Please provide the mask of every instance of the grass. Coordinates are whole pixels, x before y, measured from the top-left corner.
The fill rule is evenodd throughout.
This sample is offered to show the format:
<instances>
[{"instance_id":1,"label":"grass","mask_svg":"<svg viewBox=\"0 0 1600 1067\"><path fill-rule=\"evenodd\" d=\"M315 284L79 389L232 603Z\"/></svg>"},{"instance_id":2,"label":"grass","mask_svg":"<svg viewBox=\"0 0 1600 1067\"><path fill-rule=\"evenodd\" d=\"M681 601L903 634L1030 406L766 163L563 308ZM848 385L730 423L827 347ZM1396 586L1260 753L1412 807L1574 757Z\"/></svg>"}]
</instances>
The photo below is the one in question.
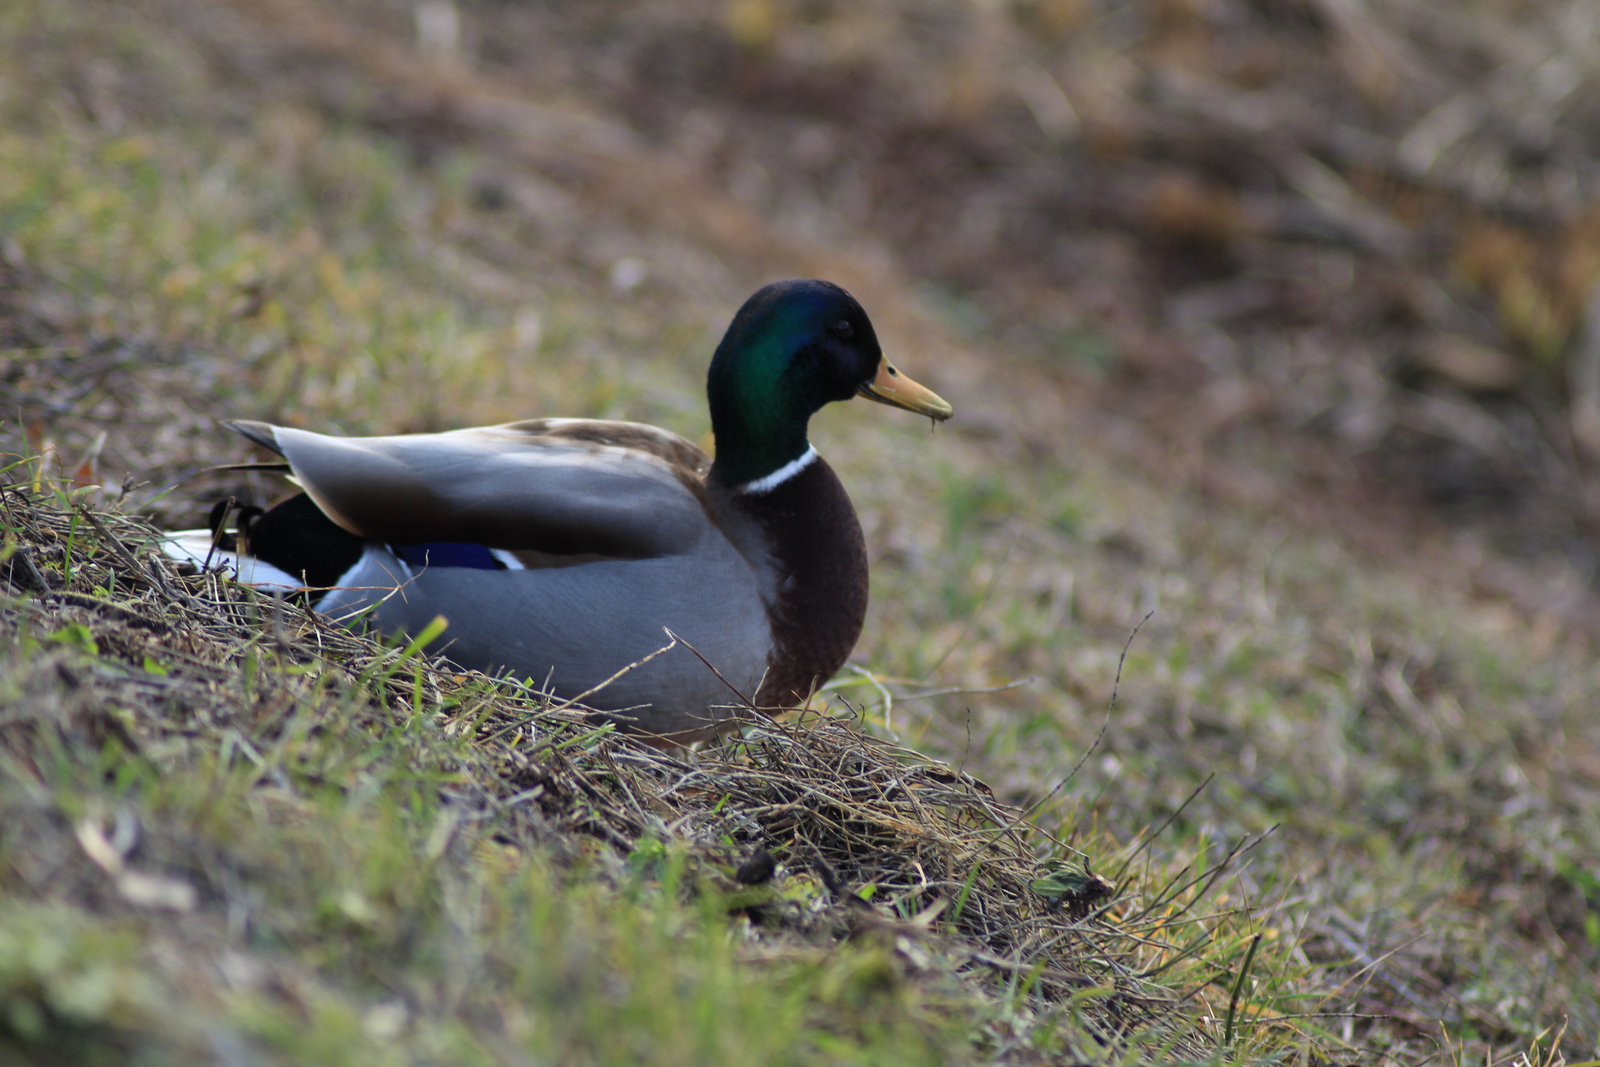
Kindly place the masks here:
<instances>
[{"instance_id":1,"label":"grass","mask_svg":"<svg viewBox=\"0 0 1600 1067\"><path fill-rule=\"evenodd\" d=\"M438 669L407 647L379 647L209 575L181 576L152 554L150 528L113 513L93 517L63 491L43 497L13 486L3 496L9 580L29 592L0 600L5 639L0 848L8 885L0 935L0 1049L37 1062L200 1062L223 1052L249 1062L518 1062L519 1055L570 1063L1024 1062L1094 1050L1108 1063L1206 1047L1173 994L1196 978L1195 949L1211 949L1233 924L1212 912L1203 886L1118 871L1123 918L1095 914L1112 890L1070 864L1039 865L1052 841L974 782L909 751L871 744L846 719L753 728L739 741L691 759L642 747L509 683ZM779 867L775 881L733 873L755 848L770 849Z\"/></svg>"},{"instance_id":2,"label":"grass","mask_svg":"<svg viewBox=\"0 0 1600 1067\"><path fill-rule=\"evenodd\" d=\"M1184 1037L1218 1061L1571 1063L1597 1054L1600 838L1594 827L1596 674L1585 649L1450 582L1357 552L1328 531L1155 483L1075 431L1029 360L982 352L984 325L898 359L956 403L958 420L936 434L852 404L822 415L814 436L849 484L869 535L875 581L867 635L834 691L875 732L979 777L1004 801L1035 805L1027 882L1080 860L1115 883L1116 966L1189 1005ZM605 833L582 791L543 826L489 805L450 817L465 775L491 793L510 780L482 759L460 709L510 699L482 689L443 699L415 664L348 672L262 604L207 655L205 717L162 686L194 665L182 630L161 637L14 584L6 605L0 840L0 1028L41 1061L147 1061L384 1062L1032 1062L1072 1054L1091 1062L1162 1060L1171 1031L1105 1048L1086 1038L1108 1007L1103 983L1060 997L1030 971L954 964L990 875L978 864L949 880L932 947L894 927L763 939L728 911L736 887L708 872L738 857L663 819ZM799 269L780 243L760 265L648 214L623 215L519 161L520 145L469 137L433 151L363 123L365 103L393 86L346 54L317 60L358 88L341 97L295 71L306 55L226 4L207 17L177 0L116 8L24 2L0 14L0 215L7 445L18 452L54 448L53 473L71 473L97 445L104 481L145 480L120 505L187 526L215 495L272 493L242 475L178 477L241 450L213 429L212 417L259 417L355 432L424 429L547 413L639 418L702 439L701 373L719 326L758 280ZM131 604L98 533L69 509L46 578L98 603ZM190 911L129 900L93 843L139 826L131 870L196 890ZM922 910L872 852L849 868L884 919L907 924ZM782 885L797 913L852 914L794 852ZM614 742L565 723L588 776L615 783ZM254 27L270 61L251 79L232 74L241 27ZM935 297L911 287L884 300L892 324ZM611 270L625 256L648 264L644 285L619 290ZM535 182L525 208L485 193ZM705 757L735 765L750 754L736 746ZM890 342L944 335L918 325ZM420 68L418 83L465 90Z\"/></svg>"}]
</instances>

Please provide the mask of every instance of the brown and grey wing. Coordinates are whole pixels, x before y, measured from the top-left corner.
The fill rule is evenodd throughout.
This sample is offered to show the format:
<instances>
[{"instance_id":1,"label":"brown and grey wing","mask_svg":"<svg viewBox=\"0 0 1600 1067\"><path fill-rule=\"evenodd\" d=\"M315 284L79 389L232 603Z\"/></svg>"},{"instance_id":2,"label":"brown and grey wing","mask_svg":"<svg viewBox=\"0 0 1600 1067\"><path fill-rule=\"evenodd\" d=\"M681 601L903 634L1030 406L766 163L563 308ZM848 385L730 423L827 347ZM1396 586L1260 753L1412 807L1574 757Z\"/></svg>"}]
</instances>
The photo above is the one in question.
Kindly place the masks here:
<instances>
[{"instance_id":1,"label":"brown and grey wing","mask_svg":"<svg viewBox=\"0 0 1600 1067\"><path fill-rule=\"evenodd\" d=\"M284 456L307 493L333 521L358 536L391 543L464 542L511 550L635 559L688 552L711 525L696 474L653 450L606 443L556 432L571 420L549 420L441 433L346 439L258 423L231 424L241 433ZM652 427L639 428L675 440L698 455L691 445Z\"/></svg>"}]
</instances>

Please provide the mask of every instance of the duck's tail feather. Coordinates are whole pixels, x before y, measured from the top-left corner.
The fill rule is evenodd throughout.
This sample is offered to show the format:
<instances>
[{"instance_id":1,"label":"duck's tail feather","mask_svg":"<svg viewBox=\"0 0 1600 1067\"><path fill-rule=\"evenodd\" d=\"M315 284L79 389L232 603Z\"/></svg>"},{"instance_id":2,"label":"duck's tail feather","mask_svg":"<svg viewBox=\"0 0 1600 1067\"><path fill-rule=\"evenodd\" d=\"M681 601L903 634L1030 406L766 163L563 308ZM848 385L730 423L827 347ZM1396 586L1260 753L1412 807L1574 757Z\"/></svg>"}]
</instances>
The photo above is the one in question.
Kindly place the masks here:
<instances>
[{"instance_id":1,"label":"duck's tail feather","mask_svg":"<svg viewBox=\"0 0 1600 1067\"><path fill-rule=\"evenodd\" d=\"M286 590L308 590L313 604L320 598L322 591L335 586L360 560L366 542L332 523L304 493L293 495L268 510L248 506L237 509L236 534L223 529L230 516L230 502L221 502L211 510L207 529L168 534L164 547L170 557L199 565L224 563L242 583Z\"/></svg>"},{"instance_id":2,"label":"duck's tail feather","mask_svg":"<svg viewBox=\"0 0 1600 1067\"><path fill-rule=\"evenodd\" d=\"M224 464L203 468L203 473L208 473L221 471L234 472L266 472L284 474L292 474L292 467L286 462L242 462L238 463Z\"/></svg>"},{"instance_id":3,"label":"duck's tail feather","mask_svg":"<svg viewBox=\"0 0 1600 1067\"><path fill-rule=\"evenodd\" d=\"M273 426L263 422L247 420L223 420L223 425L249 439L255 443L282 456L283 451L277 442Z\"/></svg>"}]
</instances>

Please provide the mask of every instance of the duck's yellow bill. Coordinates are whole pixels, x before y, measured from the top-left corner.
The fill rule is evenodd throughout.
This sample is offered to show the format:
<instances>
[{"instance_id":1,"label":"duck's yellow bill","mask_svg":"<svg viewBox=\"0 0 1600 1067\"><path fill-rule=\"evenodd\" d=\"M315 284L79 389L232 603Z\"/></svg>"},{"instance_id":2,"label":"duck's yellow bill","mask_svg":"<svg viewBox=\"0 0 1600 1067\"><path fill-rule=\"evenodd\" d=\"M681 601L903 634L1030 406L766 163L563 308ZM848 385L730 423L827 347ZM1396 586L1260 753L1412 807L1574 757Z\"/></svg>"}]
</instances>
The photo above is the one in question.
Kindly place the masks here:
<instances>
[{"instance_id":1,"label":"duck's yellow bill","mask_svg":"<svg viewBox=\"0 0 1600 1067\"><path fill-rule=\"evenodd\" d=\"M902 374L884 357L873 380L860 386L858 394L870 400L894 406L941 421L950 418L954 410L949 403L930 390Z\"/></svg>"}]
</instances>

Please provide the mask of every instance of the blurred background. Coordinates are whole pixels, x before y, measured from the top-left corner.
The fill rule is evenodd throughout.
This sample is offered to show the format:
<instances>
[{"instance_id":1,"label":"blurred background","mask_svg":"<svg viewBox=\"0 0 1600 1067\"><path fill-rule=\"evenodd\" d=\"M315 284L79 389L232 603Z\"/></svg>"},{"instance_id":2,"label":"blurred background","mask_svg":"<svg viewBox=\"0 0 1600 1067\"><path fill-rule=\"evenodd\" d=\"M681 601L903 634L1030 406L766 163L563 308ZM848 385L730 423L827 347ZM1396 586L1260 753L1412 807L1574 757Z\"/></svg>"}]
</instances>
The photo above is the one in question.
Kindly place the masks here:
<instances>
[{"instance_id":1,"label":"blurred background","mask_svg":"<svg viewBox=\"0 0 1600 1067\"><path fill-rule=\"evenodd\" d=\"M860 509L875 569L868 631L832 698L870 728L966 768L1014 802L1052 796L1045 815L1093 853L1165 824L1159 862L1204 867L1242 839L1277 826L1233 890L1271 957L1275 1011L1345 1015L1303 1025L1352 1061L1439 1062L1594 1056L1600 1015L1600 744L1596 551L1600 533L1600 6L1589 0L672 0L668 2L461 0L15 0L0 16L0 393L10 447L48 450L62 470L171 526L195 526L219 494L269 501L282 486L194 471L247 454L215 419L259 418L344 432L400 432L557 413L657 422L709 446L702 388L707 358L740 300L776 276L829 276L860 296L897 364L953 402L957 417L936 433L895 414L836 404L813 427Z\"/></svg>"},{"instance_id":2,"label":"blurred background","mask_svg":"<svg viewBox=\"0 0 1600 1067\"><path fill-rule=\"evenodd\" d=\"M1590 3L1419 3L1406 0L1014 0L855 4L722 0L713 3L417 6L411 13L423 38L548 96L578 97L604 109L645 145L792 236L893 262L931 313L1071 381L1092 408L1132 420L1170 473L1228 494L1267 491L1230 471L1233 462L1271 473L1272 489L1370 524L1372 497L1409 505L1510 555L1570 566L1570 587L1544 606L1590 626L1600 434L1600 343L1585 331L1600 272L1600 151L1600 15Z\"/></svg>"}]
</instances>

